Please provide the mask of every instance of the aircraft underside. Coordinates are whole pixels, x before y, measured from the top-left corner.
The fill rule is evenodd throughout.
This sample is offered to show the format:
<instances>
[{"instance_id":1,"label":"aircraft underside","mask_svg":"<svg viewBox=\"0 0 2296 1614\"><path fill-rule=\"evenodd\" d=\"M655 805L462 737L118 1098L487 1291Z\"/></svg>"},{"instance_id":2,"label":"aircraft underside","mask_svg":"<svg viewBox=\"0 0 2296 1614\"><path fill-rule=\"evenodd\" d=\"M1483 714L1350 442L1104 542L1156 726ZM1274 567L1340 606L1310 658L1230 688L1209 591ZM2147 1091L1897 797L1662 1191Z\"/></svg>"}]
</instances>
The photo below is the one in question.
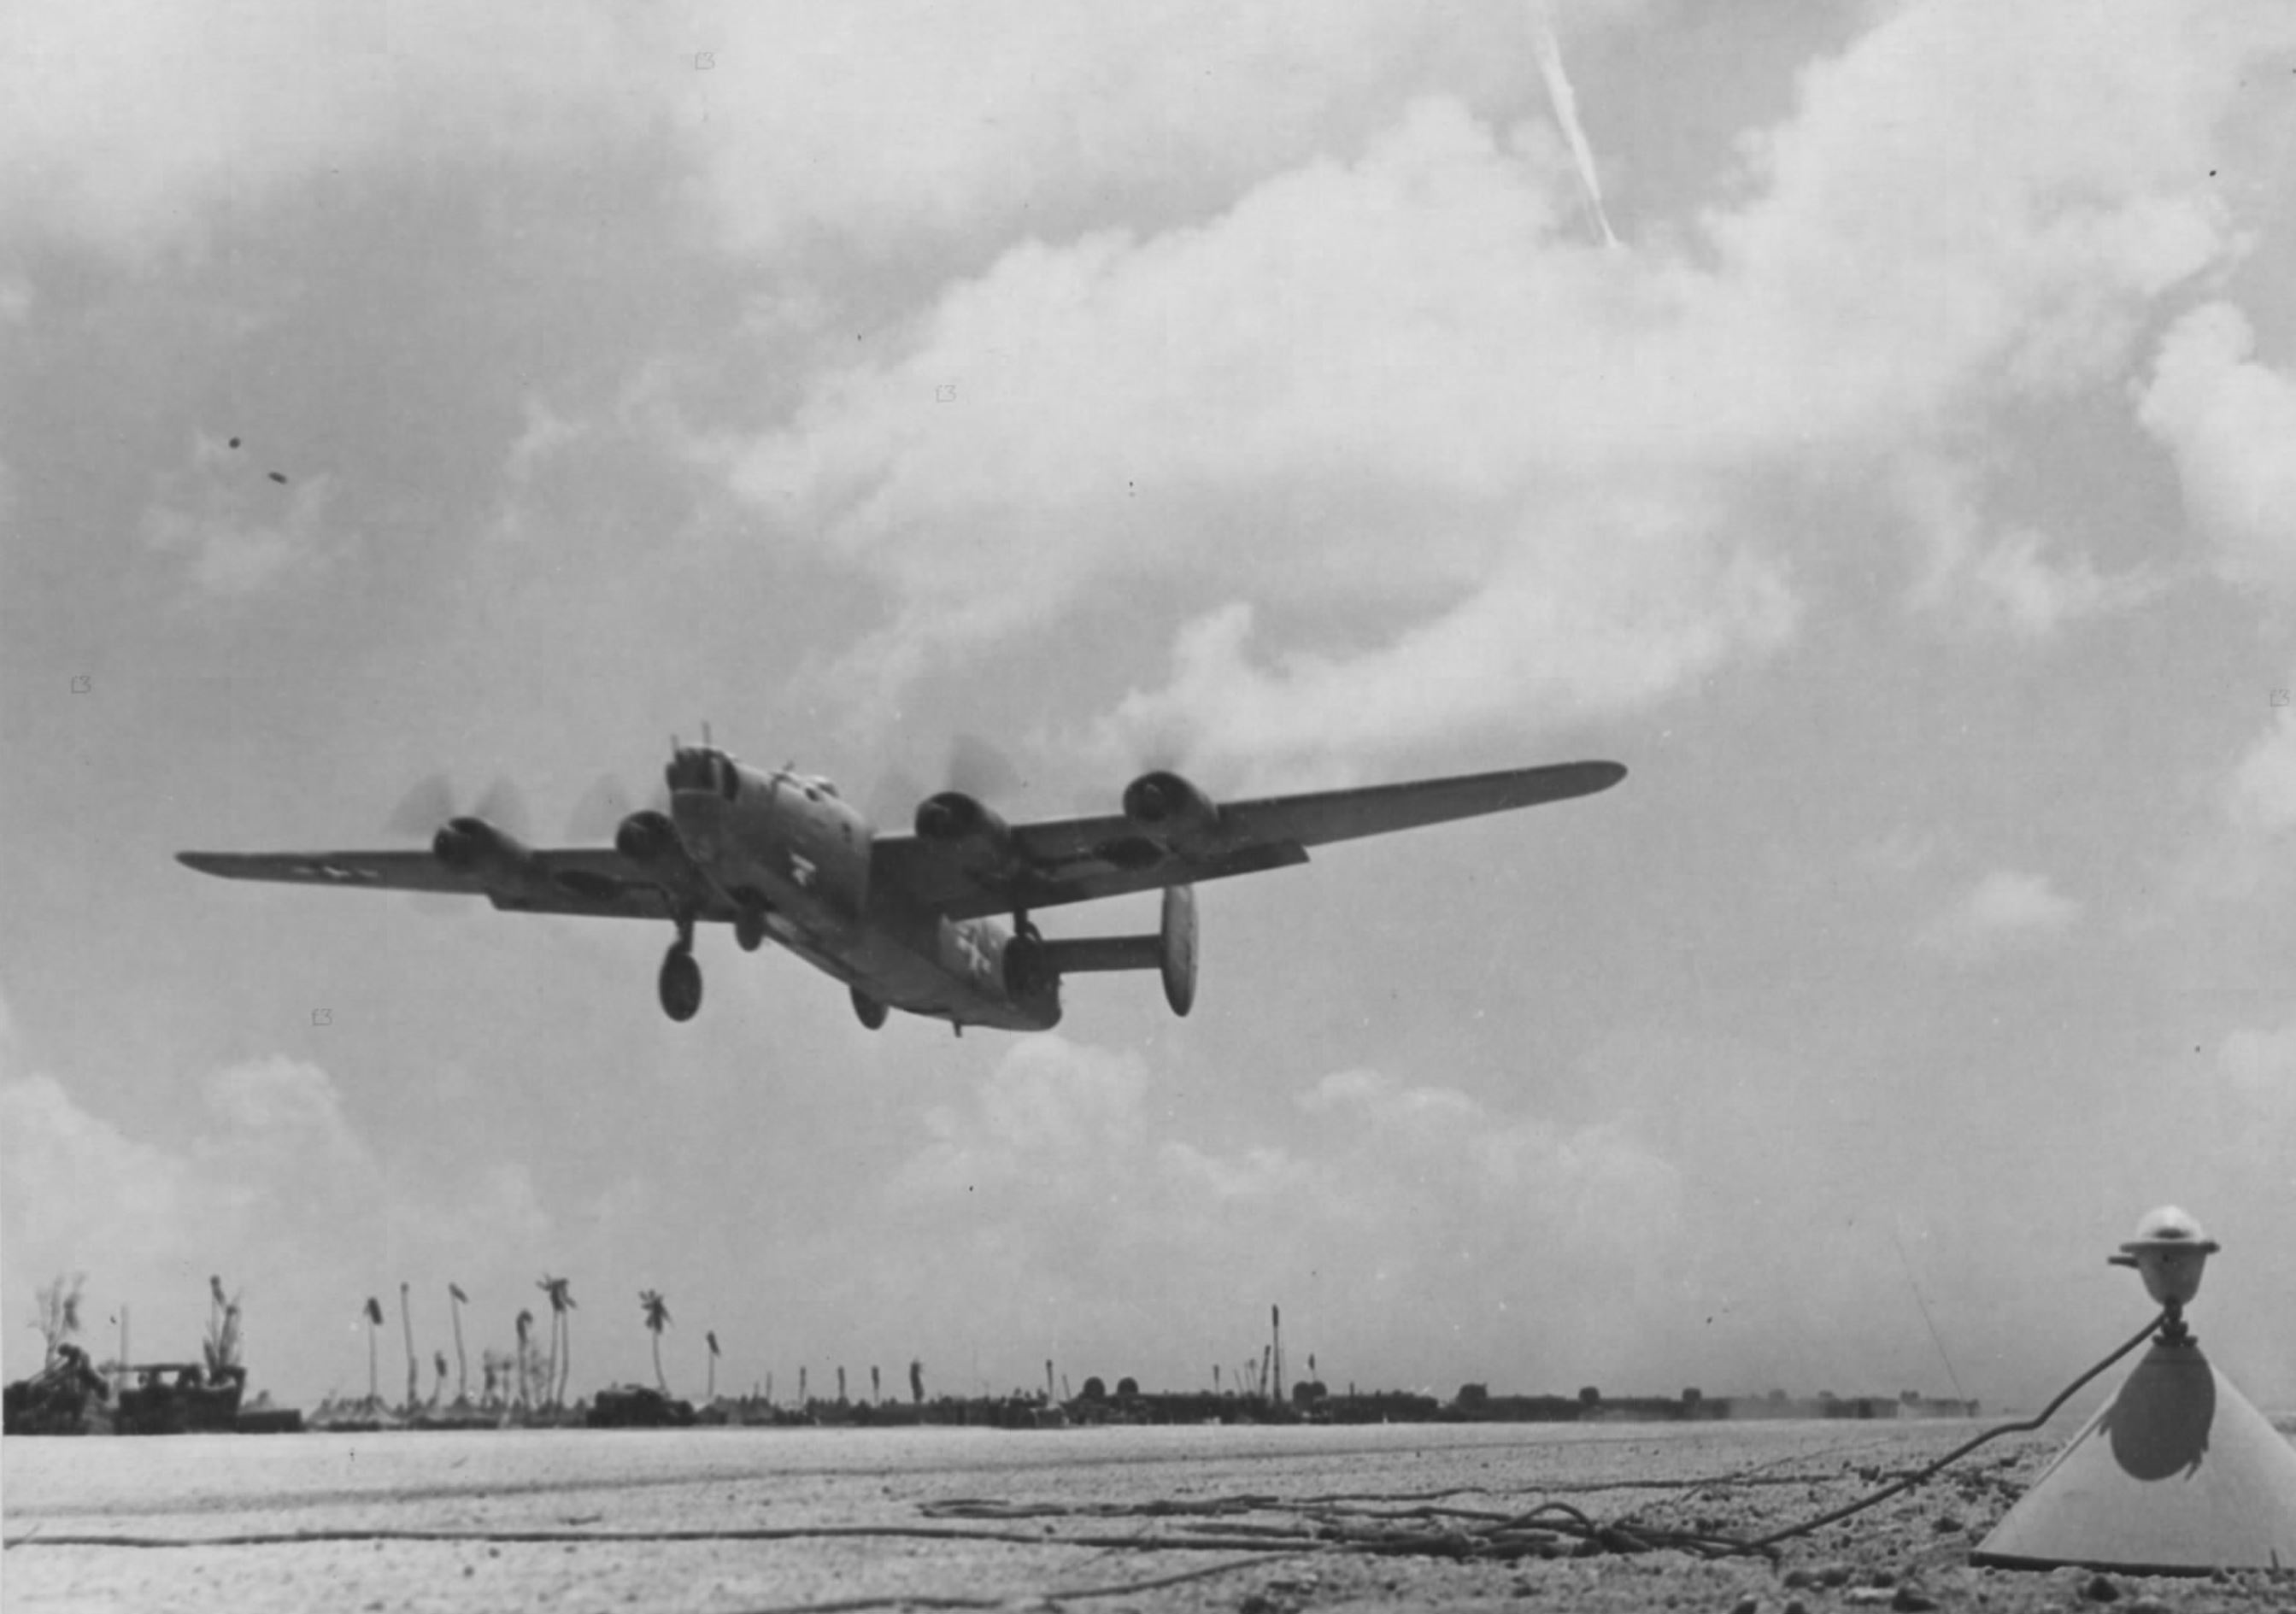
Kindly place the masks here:
<instances>
[{"instance_id":1,"label":"aircraft underside","mask_svg":"<svg viewBox=\"0 0 2296 1614\"><path fill-rule=\"evenodd\" d=\"M739 924L736 938L747 951L768 938L848 987L857 1018L872 1030L882 1027L892 1009L953 1024L1018 1031L1049 1030L1062 1020L1060 987L1067 974L1125 970L1158 970L1164 978L1168 1000L1177 1014L1193 1007L1197 946L1194 896L1190 887L1173 887L1165 892L1159 930L1145 935L1047 939L1025 918L1017 929L992 920L949 921L919 914L878 914L845 941L817 936L768 908L752 942ZM700 979L690 938L681 935L664 961L660 992L663 1009L673 1020L690 1020L700 1006Z\"/></svg>"}]
</instances>

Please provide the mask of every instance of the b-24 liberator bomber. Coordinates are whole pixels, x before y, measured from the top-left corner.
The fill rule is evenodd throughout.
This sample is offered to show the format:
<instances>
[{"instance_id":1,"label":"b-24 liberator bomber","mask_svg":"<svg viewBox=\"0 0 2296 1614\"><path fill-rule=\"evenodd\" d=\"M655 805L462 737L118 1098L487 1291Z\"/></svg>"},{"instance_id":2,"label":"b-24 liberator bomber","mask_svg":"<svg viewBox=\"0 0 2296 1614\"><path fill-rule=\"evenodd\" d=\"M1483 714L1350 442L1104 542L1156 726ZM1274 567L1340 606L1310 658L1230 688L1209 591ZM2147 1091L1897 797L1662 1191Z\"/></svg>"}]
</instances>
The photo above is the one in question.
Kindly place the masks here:
<instances>
[{"instance_id":1,"label":"b-24 liberator bomber","mask_svg":"<svg viewBox=\"0 0 2296 1614\"><path fill-rule=\"evenodd\" d=\"M425 849L177 855L190 868L227 878L358 889L484 896L500 911L656 920L676 927L659 974L659 1001L672 1020L689 1020L699 1010L703 983L693 950L698 923L729 923L744 952L773 940L848 987L857 1016L873 1030L896 1009L964 1026L1042 1031L1059 1023L1062 977L1087 971L1157 969L1174 1012L1189 1012L1197 984L1196 883L1307 863L1310 847L1589 795L1614 785L1627 771L1615 762L1589 761L1219 803L1174 771L1146 772L1123 791L1119 814L1010 824L978 798L954 789L930 796L916 808L912 833L881 833L825 780L788 769L759 770L709 744L672 746L666 804L622 817L611 847L533 848L476 813L447 817ZM1152 935L1046 938L1031 915L1052 906L1161 889L1161 925Z\"/></svg>"}]
</instances>

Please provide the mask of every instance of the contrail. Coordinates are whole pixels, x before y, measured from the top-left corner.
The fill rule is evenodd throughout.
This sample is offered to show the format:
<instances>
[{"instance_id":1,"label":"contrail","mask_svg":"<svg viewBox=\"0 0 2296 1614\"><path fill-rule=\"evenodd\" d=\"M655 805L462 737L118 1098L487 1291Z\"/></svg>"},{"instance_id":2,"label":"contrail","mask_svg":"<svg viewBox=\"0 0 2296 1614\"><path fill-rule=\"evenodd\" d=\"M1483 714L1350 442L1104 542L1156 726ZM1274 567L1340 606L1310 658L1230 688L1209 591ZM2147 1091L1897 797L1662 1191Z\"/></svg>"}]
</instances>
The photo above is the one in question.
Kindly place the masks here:
<instances>
[{"instance_id":1,"label":"contrail","mask_svg":"<svg viewBox=\"0 0 2296 1614\"><path fill-rule=\"evenodd\" d=\"M1619 243L1607 219L1592 152L1577 113L1575 94L1564 70L1558 40L1546 6L1533 6L1538 63L1558 122L1571 150L1605 245L1615 248Z\"/></svg>"}]
</instances>

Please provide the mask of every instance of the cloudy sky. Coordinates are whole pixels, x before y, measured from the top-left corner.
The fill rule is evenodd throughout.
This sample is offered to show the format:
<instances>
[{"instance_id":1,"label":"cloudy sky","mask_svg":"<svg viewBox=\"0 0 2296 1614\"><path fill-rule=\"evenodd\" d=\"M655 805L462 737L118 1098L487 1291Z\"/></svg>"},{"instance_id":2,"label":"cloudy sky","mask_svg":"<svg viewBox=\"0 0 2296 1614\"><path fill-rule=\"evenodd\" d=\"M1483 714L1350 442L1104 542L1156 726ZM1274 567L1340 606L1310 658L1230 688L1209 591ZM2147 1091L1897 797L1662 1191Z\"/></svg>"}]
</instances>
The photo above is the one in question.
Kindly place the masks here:
<instances>
[{"instance_id":1,"label":"cloudy sky","mask_svg":"<svg viewBox=\"0 0 2296 1614\"><path fill-rule=\"evenodd\" d=\"M725 1342L721 1385L923 1367L936 1392L1116 1375L1187 1388L1256 1354L1277 1301L1293 1361L1364 1387L1953 1392L2032 1405L2143 1321L2142 1295L2103 1259L2154 1204L2181 1202L2225 1243L2194 1318L2219 1362L2264 1403L2296 1396L2296 14L2284 5L1193 5L129 3L10 8L0 21L0 1228L8 1373L37 1364L31 1290L81 1268L99 1345L127 1303L142 1357L193 1349L212 1273L243 1294L256 1382L291 1400L365 1389L363 1300L411 1283L422 1351L448 1348L446 1285L469 1290L471 1345L504 1344L544 1272L572 1278L577 1384L649 1374L638 1290L666 1292L673 1381L699 1389L704 1328ZM991 737L1014 764L1008 816L1103 808L1144 763L1175 763L1221 794L1605 756L1633 773L1604 797L1320 854L1313 866L1205 889L1203 991L1185 1022L1138 976L1078 980L1059 1033L1021 1039L901 1019L875 1035L805 965L704 936L709 1004L683 1028L654 1005L655 927L437 911L405 898L216 883L172 863L176 849L370 846L415 781L514 779L546 832L604 771L643 781L702 722L748 759L826 772L898 823L963 733ZM1139 928L1152 905L1059 914L1054 934Z\"/></svg>"}]
</instances>

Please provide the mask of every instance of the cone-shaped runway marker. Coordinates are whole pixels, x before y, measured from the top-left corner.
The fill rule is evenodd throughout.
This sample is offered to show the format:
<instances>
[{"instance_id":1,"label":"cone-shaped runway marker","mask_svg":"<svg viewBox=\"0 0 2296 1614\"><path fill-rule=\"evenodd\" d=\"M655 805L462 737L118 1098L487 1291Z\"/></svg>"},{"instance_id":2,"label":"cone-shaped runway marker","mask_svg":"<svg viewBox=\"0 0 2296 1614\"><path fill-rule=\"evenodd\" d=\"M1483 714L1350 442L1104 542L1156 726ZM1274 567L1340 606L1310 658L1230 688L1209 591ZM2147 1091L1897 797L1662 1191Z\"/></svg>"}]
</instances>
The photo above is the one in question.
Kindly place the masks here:
<instances>
[{"instance_id":1,"label":"cone-shaped runway marker","mask_svg":"<svg viewBox=\"0 0 2296 1614\"><path fill-rule=\"evenodd\" d=\"M1972 1555L1973 1564L2027 1569L2075 1566L2141 1574L2199 1574L2219 1569L2296 1569L2296 1450L2204 1356L2176 1314L2198 1289L2202 1263L2215 1249L2188 1216L2170 1208L2149 1216L2117 1262L2138 1267L2156 1299L2171 1308L2171 1318L2110 1403L2094 1416Z\"/></svg>"}]
</instances>

